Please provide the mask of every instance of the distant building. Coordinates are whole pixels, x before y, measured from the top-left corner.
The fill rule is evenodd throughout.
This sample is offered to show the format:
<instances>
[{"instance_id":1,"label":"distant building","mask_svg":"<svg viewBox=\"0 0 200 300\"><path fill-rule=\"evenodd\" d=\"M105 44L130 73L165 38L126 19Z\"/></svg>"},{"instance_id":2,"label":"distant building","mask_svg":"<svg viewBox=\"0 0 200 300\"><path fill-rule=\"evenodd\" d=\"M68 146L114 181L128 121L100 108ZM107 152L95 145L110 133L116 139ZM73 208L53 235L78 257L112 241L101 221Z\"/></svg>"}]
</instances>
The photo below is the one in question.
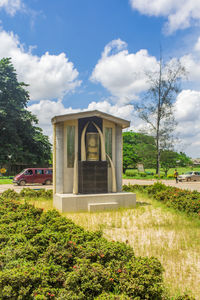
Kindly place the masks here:
<instances>
[{"instance_id":1,"label":"distant building","mask_svg":"<svg viewBox=\"0 0 200 300\"><path fill-rule=\"evenodd\" d=\"M196 159L191 159L191 160L193 164L193 166L200 166L200 158L194 158Z\"/></svg>"}]
</instances>

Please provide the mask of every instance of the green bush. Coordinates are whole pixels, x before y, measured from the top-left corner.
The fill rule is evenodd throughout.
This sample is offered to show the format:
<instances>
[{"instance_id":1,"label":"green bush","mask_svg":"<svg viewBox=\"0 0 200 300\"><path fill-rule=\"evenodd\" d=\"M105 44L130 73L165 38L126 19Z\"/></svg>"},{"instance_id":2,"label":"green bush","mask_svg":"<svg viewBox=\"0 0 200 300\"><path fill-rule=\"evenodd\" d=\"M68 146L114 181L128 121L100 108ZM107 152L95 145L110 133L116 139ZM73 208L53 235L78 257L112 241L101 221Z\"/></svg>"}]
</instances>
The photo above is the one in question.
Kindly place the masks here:
<instances>
[{"instance_id":1,"label":"green bush","mask_svg":"<svg viewBox=\"0 0 200 300\"><path fill-rule=\"evenodd\" d=\"M20 193L20 196L26 198L39 198L52 199L53 195L53 193L52 189L50 190L45 190L44 188L42 189L36 190L28 188L23 188Z\"/></svg>"},{"instance_id":2,"label":"green bush","mask_svg":"<svg viewBox=\"0 0 200 300\"><path fill-rule=\"evenodd\" d=\"M172 179L174 179L174 175L173 174L169 174L168 173L167 178Z\"/></svg>"},{"instance_id":3,"label":"green bush","mask_svg":"<svg viewBox=\"0 0 200 300\"><path fill-rule=\"evenodd\" d=\"M169 207L172 207L177 210L185 212L188 214L191 214L196 215L200 217L200 193L196 191L181 190L181 189L174 187L167 186L161 183L158 182L153 185L146 186L144 185L133 185L123 186L123 190L129 192L127 191L131 191L133 192L138 191L148 193L148 195L153 196L155 199L164 203Z\"/></svg>"},{"instance_id":4,"label":"green bush","mask_svg":"<svg viewBox=\"0 0 200 300\"><path fill-rule=\"evenodd\" d=\"M154 175L154 172L145 171L147 172L144 172L148 175Z\"/></svg>"},{"instance_id":5,"label":"green bush","mask_svg":"<svg viewBox=\"0 0 200 300\"><path fill-rule=\"evenodd\" d=\"M128 177L134 177L138 175L138 171L137 173L136 171L131 169L127 169L125 172L125 175Z\"/></svg>"},{"instance_id":6,"label":"green bush","mask_svg":"<svg viewBox=\"0 0 200 300\"><path fill-rule=\"evenodd\" d=\"M65 217L61 217L57 211L53 210L45 213L42 209L35 208L27 203L23 204L18 203L13 199L14 195L12 191L7 191L0 199L0 299L64 299L88 300L97 298L102 299L162 299L164 291L162 275L163 269L157 258L136 258L131 247L124 243L108 241L102 237L102 232L88 232ZM35 197L35 192L28 190L24 190L20 193L20 197L32 196Z\"/></svg>"},{"instance_id":7,"label":"green bush","mask_svg":"<svg viewBox=\"0 0 200 300\"><path fill-rule=\"evenodd\" d=\"M10 199L15 200L20 198L20 195L18 193L13 190L15 189L9 189L5 191L4 191L1 196L2 197L6 199Z\"/></svg>"},{"instance_id":8,"label":"green bush","mask_svg":"<svg viewBox=\"0 0 200 300\"><path fill-rule=\"evenodd\" d=\"M158 179L159 178L158 174L155 174L153 177L156 179ZM164 177L163 173L162 175L161 173L160 175L160 179L163 179Z\"/></svg>"},{"instance_id":9,"label":"green bush","mask_svg":"<svg viewBox=\"0 0 200 300\"><path fill-rule=\"evenodd\" d=\"M148 175L145 173L140 173L138 174L142 177L146 177Z\"/></svg>"}]
</instances>

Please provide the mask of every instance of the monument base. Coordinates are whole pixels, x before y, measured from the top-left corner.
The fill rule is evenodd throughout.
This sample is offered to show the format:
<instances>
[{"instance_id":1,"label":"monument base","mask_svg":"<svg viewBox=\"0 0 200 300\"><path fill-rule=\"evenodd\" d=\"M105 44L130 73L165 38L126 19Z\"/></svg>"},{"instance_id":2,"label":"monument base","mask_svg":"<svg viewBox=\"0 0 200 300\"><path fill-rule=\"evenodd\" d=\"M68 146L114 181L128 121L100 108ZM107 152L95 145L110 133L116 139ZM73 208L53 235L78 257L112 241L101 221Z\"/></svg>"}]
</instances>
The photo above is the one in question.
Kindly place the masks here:
<instances>
[{"instance_id":1,"label":"monument base","mask_svg":"<svg viewBox=\"0 0 200 300\"><path fill-rule=\"evenodd\" d=\"M74 212L87 211L92 212L97 211L112 210L123 207L124 208L130 208L136 206L136 194L124 192L116 193L94 194L80 194L76 195L72 194L55 194L53 200L53 206L57 209L62 212Z\"/></svg>"}]
</instances>

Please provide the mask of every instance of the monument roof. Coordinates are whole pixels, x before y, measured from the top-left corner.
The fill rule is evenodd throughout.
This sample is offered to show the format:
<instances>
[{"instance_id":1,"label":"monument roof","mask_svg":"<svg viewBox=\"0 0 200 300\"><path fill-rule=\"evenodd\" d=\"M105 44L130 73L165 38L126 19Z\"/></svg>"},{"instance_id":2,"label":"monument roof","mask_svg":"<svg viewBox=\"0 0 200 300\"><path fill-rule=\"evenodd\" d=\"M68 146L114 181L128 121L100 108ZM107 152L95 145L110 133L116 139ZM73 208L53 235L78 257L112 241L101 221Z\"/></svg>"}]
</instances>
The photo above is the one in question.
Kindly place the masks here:
<instances>
[{"instance_id":1,"label":"monument roof","mask_svg":"<svg viewBox=\"0 0 200 300\"><path fill-rule=\"evenodd\" d=\"M114 116L97 110L93 110L91 111L87 111L76 113L62 115L56 116L51 119L52 124L60 123L66 121L70 120L83 118L96 116L107 120L115 123L122 126L123 129L129 127L130 125L130 121L117 117Z\"/></svg>"}]
</instances>

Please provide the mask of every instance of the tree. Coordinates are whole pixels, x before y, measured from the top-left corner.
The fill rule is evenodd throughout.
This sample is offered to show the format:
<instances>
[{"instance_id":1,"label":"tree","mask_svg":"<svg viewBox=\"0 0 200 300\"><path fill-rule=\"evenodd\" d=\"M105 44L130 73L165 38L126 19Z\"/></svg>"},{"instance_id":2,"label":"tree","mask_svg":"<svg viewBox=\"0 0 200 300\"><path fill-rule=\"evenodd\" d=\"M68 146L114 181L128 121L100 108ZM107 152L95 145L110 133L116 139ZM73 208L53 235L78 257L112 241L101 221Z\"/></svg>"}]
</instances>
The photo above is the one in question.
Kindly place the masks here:
<instances>
[{"instance_id":1,"label":"tree","mask_svg":"<svg viewBox=\"0 0 200 300\"><path fill-rule=\"evenodd\" d=\"M18 163L31 164L39 164L46 165L51 156L51 145L49 142L48 137L43 134L41 128L37 127L38 122L37 118L31 112L27 110L27 104L29 100L29 95L26 89L27 85L22 82L18 82L16 72L11 62L11 58L3 58L0 62L0 146L1 150L0 157L0 166L5 165Z\"/></svg>"},{"instance_id":2,"label":"tree","mask_svg":"<svg viewBox=\"0 0 200 300\"><path fill-rule=\"evenodd\" d=\"M128 168L136 168L137 163L143 163L146 168L150 168L155 167L155 154L156 150L154 138L144 134L131 132L124 132L123 135L123 171Z\"/></svg>"},{"instance_id":3,"label":"tree","mask_svg":"<svg viewBox=\"0 0 200 300\"><path fill-rule=\"evenodd\" d=\"M160 160L161 150L173 148L173 132L175 128L176 124L173 112L173 107L176 96L180 91L180 81L183 76L185 76L185 68L181 65L180 61L173 59L168 63L164 64L162 58L160 58L160 62L158 64L158 70L155 72L147 74L149 86L149 88L145 96L145 100L142 105L138 105L137 109L139 113L139 117L148 124L148 130L155 139L156 145L156 173L160 175Z\"/></svg>"},{"instance_id":4,"label":"tree","mask_svg":"<svg viewBox=\"0 0 200 300\"><path fill-rule=\"evenodd\" d=\"M180 155L176 152L169 150L163 150L165 151L161 151L161 155L160 160L161 166L164 172L165 172L165 176L167 176L167 174L170 168L174 168L176 167L179 156Z\"/></svg>"}]
</instances>

